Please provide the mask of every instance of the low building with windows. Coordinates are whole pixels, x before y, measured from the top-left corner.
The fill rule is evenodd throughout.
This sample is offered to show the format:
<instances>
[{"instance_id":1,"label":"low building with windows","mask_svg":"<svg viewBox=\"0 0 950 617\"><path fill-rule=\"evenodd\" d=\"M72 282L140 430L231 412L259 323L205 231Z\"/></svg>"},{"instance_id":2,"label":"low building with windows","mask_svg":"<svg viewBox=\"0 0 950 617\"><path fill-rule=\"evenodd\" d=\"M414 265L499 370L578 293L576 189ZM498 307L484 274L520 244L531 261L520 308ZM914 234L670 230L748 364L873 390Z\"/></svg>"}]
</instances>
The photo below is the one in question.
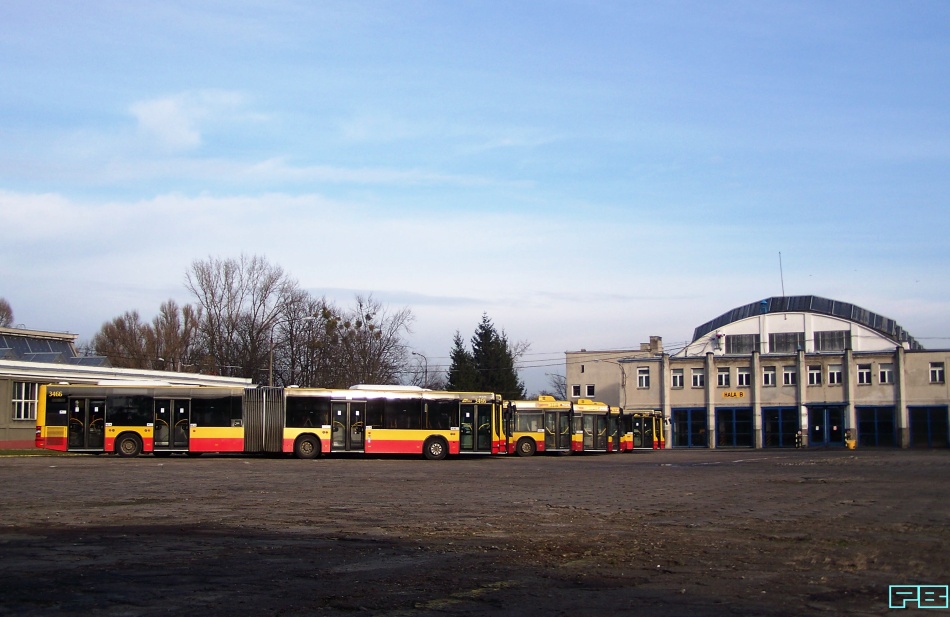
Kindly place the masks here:
<instances>
[{"instance_id":1,"label":"low building with windows","mask_svg":"<svg viewBox=\"0 0 950 617\"><path fill-rule=\"evenodd\" d=\"M34 448L37 393L41 384L58 383L84 384L141 382L158 385L224 385L245 387L251 385L251 380L247 379L189 373L115 368L102 356L80 356L75 349L76 334L29 330L17 328L0 328L0 449L19 449Z\"/></svg>"},{"instance_id":2,"label":"low building with windows","mask_svg":"<svg viewBox=\"0 0 950 617\"><path fill-rule=\"evenodd\" d=\"M950 350L926 350L895 321L851 304L814 296L773 297L738 307L696 328L690 343L672 355L662 352L662 344L645 345L636 351L567 352L566 378L572 396L576 386L593 388L598 399L631 410L651 409L663 412L668 444L673 447L730 447L749 448L842 446L851 438L861 447L947 447L950 443L950 390L945 376Z\"/></svg>"}]
</instances>

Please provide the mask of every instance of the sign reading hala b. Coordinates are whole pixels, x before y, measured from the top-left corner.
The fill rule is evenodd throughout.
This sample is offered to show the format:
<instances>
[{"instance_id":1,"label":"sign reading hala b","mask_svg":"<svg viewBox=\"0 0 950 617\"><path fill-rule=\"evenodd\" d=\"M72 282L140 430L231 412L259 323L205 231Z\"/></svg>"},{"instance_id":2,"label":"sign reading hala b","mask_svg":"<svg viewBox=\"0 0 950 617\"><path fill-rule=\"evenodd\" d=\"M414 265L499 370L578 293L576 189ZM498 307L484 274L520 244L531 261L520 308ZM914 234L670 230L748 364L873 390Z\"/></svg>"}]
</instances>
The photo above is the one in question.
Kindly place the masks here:
<instances>
[{"instance_id":1,"label":"sign reading hala b","mask_svg":"<svg viewBox=\"0 0 950 617\"><path fill-rule=\"evenodd\" d=\"M723 391L723 398L730 399L741 399L745 398L746 393L740 390L738 391Z\"/></svg>"}]
</instances>

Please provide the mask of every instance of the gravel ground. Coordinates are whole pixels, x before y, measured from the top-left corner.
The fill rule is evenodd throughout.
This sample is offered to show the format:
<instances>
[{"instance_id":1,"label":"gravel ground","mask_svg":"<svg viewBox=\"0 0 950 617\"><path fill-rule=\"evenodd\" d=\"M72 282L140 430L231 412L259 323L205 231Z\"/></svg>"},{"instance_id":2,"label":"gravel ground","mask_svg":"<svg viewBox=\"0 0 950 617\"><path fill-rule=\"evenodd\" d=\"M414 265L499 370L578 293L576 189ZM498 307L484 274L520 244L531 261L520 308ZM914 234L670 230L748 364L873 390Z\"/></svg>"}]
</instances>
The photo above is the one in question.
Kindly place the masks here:
<instances>
[{"instance_id":1,"label":"gravel ground","mask_svg":"<svg viewBox=\"0 0 950 617\"><path fill-rule=\"evenodd\" d=\"M913 614L888 609L888 585L950 584L950 452L881 450L707 451L671 450L610 455L472 458L430 462L413 458L326 458L313 461L223 456L121 459L110 456L0 456L0 615L167 615L453 615L510 614L585 615L606 612L646 616L803 615L817 614L858 615Z\"/></svg>"}]
</instances>

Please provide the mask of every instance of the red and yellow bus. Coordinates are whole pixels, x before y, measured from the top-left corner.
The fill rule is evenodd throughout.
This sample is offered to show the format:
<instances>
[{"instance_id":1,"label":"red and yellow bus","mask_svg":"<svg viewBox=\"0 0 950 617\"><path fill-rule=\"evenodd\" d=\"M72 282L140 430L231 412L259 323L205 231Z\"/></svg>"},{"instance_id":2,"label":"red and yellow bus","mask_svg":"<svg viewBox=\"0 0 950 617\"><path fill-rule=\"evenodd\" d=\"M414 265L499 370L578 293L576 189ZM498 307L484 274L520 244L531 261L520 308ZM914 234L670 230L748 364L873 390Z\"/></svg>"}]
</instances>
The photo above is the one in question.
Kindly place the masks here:
<instances>
[{"instance_id":1,"label":"red and yellow bus","mask_svg":"<svg viewBox=\"0 0 950 617\"><path fill-rule=\"evenodd\" d=\"M207 387L136 385L48 385L40 387L37 410L36 447L62 451L116 454L127 457L149 452L159 456L175 453L288 453L304 459L342 451L375 454L420 454L431 460L464 453L502 453L505 446L500 397L492 393L439 392L407 387L367 386L336 390L326 389Z\"/></svg>"},{"instance_id":2,"label":"red and yellow bus","mask_svg":"<svg viewBox=\"0 0 950 617\"><path fill-rule=\"evenodd\" d=\"M572 440L572 404L568 401L558 401L554 397L542 395L536 400L528 400L510 401L506 403L506 413L505 432L507 439L507 453L522 456L531 456L538 452L570 452Z\"/></svg>"},{"instance_id":3,"label":"red and yellow bus","mask_svg":"<svg viewBox=\"0 0 950 617\"><path fill-rule=\"evenodd\" d=\"M601 402L597 402L585 399L580 399L573 404L573 420L574 432L571 445L571 450L576 453L585 452L618 452L621 448L619 421L621 410Z\"/></svg>"},{"instance_id":4,"label":"red and yellow bus","mask_svg":"<svg viewBox=\"0 0 950 617\"><path fill-rule=\"evenodd\" d=\"M537 452L619 452L622 444L619 429L620 410L600 402L584 399L573 401L560 401L550 396L541 396L536 400L506 402L506 417L507 453L530 457Z\"/></svg>"},{"instance_id":5,"label":"red and yellow bus","mask_svg":"<svg viewBox=\"0 0 950 617\"><path fill-rule=\"evenodd\" d=\"M666 445L663 418L661 412L656 410L636 410L632 411L624 411L620 417L621 451L665 449Z\"/></svg>"}]
</instances>

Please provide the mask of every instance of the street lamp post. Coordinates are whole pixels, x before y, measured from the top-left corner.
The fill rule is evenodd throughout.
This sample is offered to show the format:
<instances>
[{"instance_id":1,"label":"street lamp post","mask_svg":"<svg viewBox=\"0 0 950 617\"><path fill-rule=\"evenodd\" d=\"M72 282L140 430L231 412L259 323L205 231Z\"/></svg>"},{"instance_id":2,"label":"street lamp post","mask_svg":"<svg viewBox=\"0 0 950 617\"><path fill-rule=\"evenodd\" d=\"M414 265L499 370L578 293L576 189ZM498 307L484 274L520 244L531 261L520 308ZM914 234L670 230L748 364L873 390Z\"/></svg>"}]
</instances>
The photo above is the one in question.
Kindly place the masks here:
<instances>
[{"instance_id":1,"label":"street lamp post","mask_svg":"<svg viewBox=\"0 0 950 617\"><path fill-rule=\"evenodd\" d=\"M424 382L423 387L428 388L428 365L426 356L420 353L413 351L412 354L418 356L422 357L424 362Z\"/></svg>"}]
</instances>

